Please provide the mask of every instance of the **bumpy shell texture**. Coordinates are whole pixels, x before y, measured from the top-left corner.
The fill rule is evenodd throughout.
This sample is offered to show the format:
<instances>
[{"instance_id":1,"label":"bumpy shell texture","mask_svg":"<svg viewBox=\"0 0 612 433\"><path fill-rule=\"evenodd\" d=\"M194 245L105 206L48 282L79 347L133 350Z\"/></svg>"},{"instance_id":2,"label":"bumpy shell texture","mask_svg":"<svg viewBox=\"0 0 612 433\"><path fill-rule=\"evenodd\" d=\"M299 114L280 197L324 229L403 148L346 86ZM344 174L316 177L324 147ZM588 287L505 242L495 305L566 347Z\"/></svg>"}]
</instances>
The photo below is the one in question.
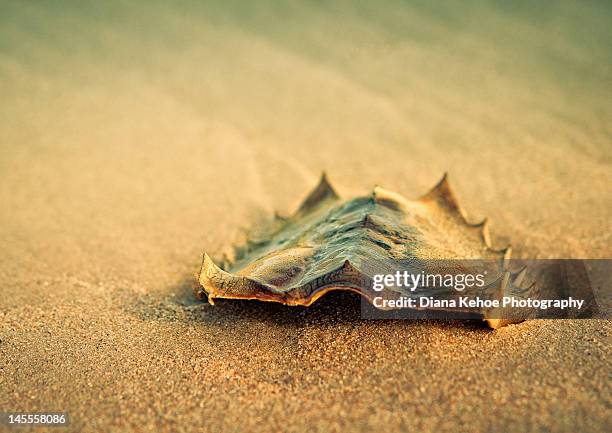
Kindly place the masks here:
<instances>
[{"instance_id":1,"label":"bumpy shell texture","mask_svg":"<svg viewBox=\"0 0 612 433\"><path fill-rule=\"evenodd\" d=\"M236 248L232 260L225 258L218 265L205 253L195 292L197 297L213 303L215 298L246 299L277 302L293 306L309 306L327 292L334 290L349 290L359 294L371 302L376 295L369 283L374 275L394 271L397 263L437 260L486 260L500 265L495 271L500 276L487 288L501 296L509 291L526 292L518 287L524 274L507 272L504 266L511 254L510 246L500 250L492 249L487 220L472 225L468 222L451 189L446 174L431 191L413 202L396 193L376 187L370 195L342 200L323 174L318 184L292 216L285 218L277 216L269 228L257 238L252 238L243 246ZM483 310L476 315L494 328L519 320L494 318L490 312Z\"/></svg>"}]
</instances>

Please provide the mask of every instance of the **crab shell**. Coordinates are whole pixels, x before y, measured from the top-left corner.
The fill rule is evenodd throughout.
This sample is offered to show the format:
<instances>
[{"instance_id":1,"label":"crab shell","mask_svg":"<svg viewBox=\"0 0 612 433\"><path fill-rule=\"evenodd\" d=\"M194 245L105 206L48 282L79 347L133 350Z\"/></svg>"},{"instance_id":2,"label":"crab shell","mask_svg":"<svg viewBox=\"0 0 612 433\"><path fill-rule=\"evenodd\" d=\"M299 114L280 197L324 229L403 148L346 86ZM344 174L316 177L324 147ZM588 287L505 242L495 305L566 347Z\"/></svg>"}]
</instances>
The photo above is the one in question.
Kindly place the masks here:
<instances>
[{"instance_id":1,"label":"crab shell","mask_svg":"<svg viewBox=\"0 0 612 433\"><path fill-rule=\"evenodd\" d=\"M274 222L261 233L235 249L232 258L224 257L219 267L205 252L195 291L196 296L213 304L215 298L242 299L277 302L292 306L308 306L327 293L334 290L353 291L372 303L375 296L380 295L371 288L372 275L394 272L398 263L430 262L461 260L484 260L497 264L497 276L488 287L488 296L500 298L509 293L524 295L534 288L520 288L525 270L513 273L506 269L512 248L494 249L491 244L488 219L478 223L469 223L450 186L446 174L431 191L413 202L398 194L376 186L370 195L342 200L323 174L318 184L292 216L284 218L277 215ZM493 329L522 320L522 318L500 318L494 311L483 309L475 313Z\"/></svg>"}]
</instances>

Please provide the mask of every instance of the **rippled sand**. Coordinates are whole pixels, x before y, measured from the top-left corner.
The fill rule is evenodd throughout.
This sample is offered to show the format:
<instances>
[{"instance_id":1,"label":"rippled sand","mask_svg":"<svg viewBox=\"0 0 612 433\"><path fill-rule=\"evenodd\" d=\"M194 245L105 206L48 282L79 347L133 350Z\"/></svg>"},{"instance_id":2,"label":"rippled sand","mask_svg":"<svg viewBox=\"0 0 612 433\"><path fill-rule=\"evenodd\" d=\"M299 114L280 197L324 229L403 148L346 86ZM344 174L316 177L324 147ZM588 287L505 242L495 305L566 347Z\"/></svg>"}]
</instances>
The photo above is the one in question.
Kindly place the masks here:
<instances>
[{"instance_id":1,"label":"rippled sand","mask_svg":"<svg viewBox=\"0 0 612 433\"><path fill-rule=\"evenodd\" d=\"M329 4L257 2L257 7L236 2L171 6L165 2L96 2L16 2L0 5L0 280L0 409L5 410L66 410L72 417L71 431L235 431L239 430L340 431L604 431L610 424L610 321L532 321L491 332L477 324L432 322L367 322L359 320L359 300L349 295L332 295L307 309L220 300L215 307L195 303L190 288L203 251L217 251L242 235L240 230L279 212L291 212L325 169L342 195L362 194L378 184L416 198L448 171L461 202L475 221L489 215L495 242L512 241L518 257L611 257L610 237L612 166L612 11L605 2L565 2L561 5L508 7L504 2L470 2L463 4L340 2Z\"/></svg>"}]
</instances>

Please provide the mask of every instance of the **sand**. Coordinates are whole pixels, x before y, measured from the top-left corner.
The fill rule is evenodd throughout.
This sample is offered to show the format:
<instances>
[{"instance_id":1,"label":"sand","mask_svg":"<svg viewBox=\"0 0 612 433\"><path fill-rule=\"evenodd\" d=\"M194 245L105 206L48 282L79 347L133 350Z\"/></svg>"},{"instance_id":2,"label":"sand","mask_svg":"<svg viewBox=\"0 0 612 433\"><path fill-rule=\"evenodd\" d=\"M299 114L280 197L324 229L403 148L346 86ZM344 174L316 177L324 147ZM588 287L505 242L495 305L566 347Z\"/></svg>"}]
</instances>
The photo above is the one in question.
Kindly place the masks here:
<instances>
[{"instance_id":1,"label":"sand","mask_svg":"<svg viewBox=\"0 0 612 433\"><path fill-rule=\"evenodd\" d=\"M612 42L611 9L603 2L570 2L542 7L482 2L431 5L424 1L410 5L336 2L328 5L257 2L257 7L229 1L210 5L120 2L13 3L0 5L0 295L0 411L69 411L72 432L239 431L607 431L612 423L609 320L530 321L491 332L479 323L362 321L357 298L336 293L307 309L219 300L215 307L195 302L190 288L204 250L214 253L241 238L243 230L273 215L293 211L324 169L343 196L367 192L375 183L414 198L421 195L447 171L462 203L474 221L489 215L495 242L512 241L518 257L609 258L612 172Z\"/></svg>"}]
</instances>

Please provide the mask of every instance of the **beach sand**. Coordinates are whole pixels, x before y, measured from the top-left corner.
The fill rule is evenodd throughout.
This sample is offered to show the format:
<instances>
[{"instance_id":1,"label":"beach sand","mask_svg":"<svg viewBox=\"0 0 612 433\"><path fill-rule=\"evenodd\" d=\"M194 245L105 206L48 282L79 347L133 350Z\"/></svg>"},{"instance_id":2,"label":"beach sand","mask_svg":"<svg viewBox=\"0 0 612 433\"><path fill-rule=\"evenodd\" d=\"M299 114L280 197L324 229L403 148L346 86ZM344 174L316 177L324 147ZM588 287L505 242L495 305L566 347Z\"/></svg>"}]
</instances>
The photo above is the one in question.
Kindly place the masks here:
<instances>
[{"instance_id":1,"label":"beach sand","mask_svg":"<svg viewBox=\"0 0 612 433\"><path fill-rule=\"evenodd\" d=\"M196 301L190 291L204 251L215 253L240 240L244 230L279 213L292 212L325 170L342 196L365 193L377 184L414 198L429 190L446 170L463 206L474 221L489 215L496 245L511 241L517 257L610 258L612 203L612 10L603 2L564 2L559 5L509 7L500 2L385 4L336 2L329 4L256 2L258 7L235 1L209 5L123 2L6 2L0 6L0 296L0 411L67 411L73 432L391 431L447 432L454 431L608 431L612 424L609 320L534 320L493 331L471 322L362 321L357 297L333 293L308 309L261 303L219 300L214 307Z\"/></svg>"}]
</instances>

